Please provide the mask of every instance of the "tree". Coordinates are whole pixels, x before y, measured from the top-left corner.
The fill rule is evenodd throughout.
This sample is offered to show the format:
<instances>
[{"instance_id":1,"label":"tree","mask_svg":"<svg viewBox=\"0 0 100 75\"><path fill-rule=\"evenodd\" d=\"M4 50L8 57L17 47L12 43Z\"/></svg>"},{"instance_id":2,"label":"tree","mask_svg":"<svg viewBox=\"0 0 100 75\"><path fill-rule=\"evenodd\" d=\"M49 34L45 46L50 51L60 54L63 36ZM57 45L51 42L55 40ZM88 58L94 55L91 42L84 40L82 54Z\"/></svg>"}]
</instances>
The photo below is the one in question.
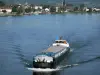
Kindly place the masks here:
<instances>
[{"instance_id":1,"label":"tree","mask_svg":"<svg viewBox=\"0 0 100 75\"><path fill-rule=\"evenodd\" d=\"M66 7L64 6L63 6L59 8L59 12L63 12L66 11Z\"/></svg>"},{"instance_id":2,"label":"tree","mask_svg":"<svg viewBox=\"0 0 100 75\"><path fill-rule=\"evenodd\" d=\"M78 11L78 7L74 7L74 11Z\"/></svg>"},{"instance_id":3,"label":"tree","mask_svg":"<svg viewBox=\"0 0 100 75\"><path fill-rule=\"evenodd\" d=\"M90 12L92 12L92 8L87 8L90 10L88 12L92 13Z\"/></svg>"},{"instance_id":4,"label":"tree","mask_svg":"<svg viewBox=\"0 0 100 75\"><path fill-rule=\"evenodd\" d=\"M13 6L12 8L12 12L17 12L17 6Z\"/></svg>"},{"instance_id":5,"label":"tree","mask_svg":"<svg viewBox=\"0 0 100 75\"><path fill-rule=\"evenodd\" d=\"M56 12L56 7L52 6L50 8L50 12Z\"/></svg>"},{"instance_id":6,"label":"tree","mask_svg":"<svg viewBox=\"0 0 100 75\"><path fill-rule=\"evenodd\" d=\"M17 8L17 14L19 14L23 13L23 8L21 6Z\"/></svg>"},{"instance_id":7,"label":"tree","mask_svg":"<svg viewBox=\"0 0 100 75\"><path fill-rule=\"evenodd\" d=\"M22 6L19 6L17 5L12 7L12 12L14 12L18 14L24 13L22 12L24 11Z\"/></svg>"},{"instance_id":8,"label":"tree","mask_svg":"<svg viewBox=\"0 0 100 75\"><path fill-rule=\"evenodd\" d=\"M28 13L32 11L33 10L29 7L30 8L26 8L25 11L27 13Z\"/></svg>"},{"instance_id":9,"label":"tree","mask_svg":"<svg viewBox=\"0 0 100 75\"><path fill-rule=\"evenodd\" d=\"M83 4L81 4L80 7L80 11L84 11L84 9L85 5Z\"/></svg>"},{"instance_id":10,"label":"tree","mask_svg":"<svg viewBox=\"0 0 100 75\"><path fill-rule=\"evenodd\" d=\"M43 9L50 8L50 5L42 5L43 7Z\"/></svg>"},{"instance_id":11,"label":"tree","mask_svg":"<svg viewBox=\"0 0 100 75\"><path fill-rule=\"evenodd\" d=\"M0 1L0 6L5 6L6 4L2 1Z\"/></svg>"},{"instance_id":12,"label":"tree","mask_svg":"<svg viewBox=\"0 0 100 75\"><path fill-rule=\"evenodd\" d=\"M35 12L36 11L35 8L32 8L32 11Z\"/></svg>"}]
</instances>

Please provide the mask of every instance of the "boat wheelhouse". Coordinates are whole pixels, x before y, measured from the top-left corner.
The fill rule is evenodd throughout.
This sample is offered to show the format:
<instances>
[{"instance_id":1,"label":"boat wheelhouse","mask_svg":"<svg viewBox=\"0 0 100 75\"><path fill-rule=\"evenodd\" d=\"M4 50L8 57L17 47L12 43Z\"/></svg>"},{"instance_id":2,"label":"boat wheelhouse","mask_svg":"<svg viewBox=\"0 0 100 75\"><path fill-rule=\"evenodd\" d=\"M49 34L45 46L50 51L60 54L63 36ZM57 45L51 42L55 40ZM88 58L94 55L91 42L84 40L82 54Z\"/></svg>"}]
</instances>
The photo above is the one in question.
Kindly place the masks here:
<instances>
[{"instance_id":1,"label":"boat wheelhouse","mask_svg":"<svg viewBox=\"0 0 100 75\"><path fill-rule=\"evenodd\" d=\"M33 59L33 67L38 68L55 68L61 61L63 57L64 59L64 56L68 54L70 50L69 43L65 40L60 39L58 40L54 40L56 41L52 44L53 45L48 48L49 49L44 50L40 53L36 55Z\"/></svg>"}]
</instances>

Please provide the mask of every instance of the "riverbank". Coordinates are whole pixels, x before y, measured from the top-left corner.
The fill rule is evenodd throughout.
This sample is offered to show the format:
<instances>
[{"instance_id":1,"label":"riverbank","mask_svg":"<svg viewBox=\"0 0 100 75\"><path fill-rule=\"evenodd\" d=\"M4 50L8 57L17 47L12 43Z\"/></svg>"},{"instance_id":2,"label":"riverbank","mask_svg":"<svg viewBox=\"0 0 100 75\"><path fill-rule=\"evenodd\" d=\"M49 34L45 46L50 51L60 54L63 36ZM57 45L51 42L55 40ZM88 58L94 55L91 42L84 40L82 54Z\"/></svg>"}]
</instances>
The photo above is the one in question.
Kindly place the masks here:
<instances>
[{"instance_id":1,"label":"riverbank","mask_svg":"<svg viewBox=\"0 0 100 75\"><path fill-rule=\"evenodd\" d=\"M100 12L83 12L77 11L75 12L65 12L59 13L61 12L49 13L23 13L19 14L13 13L6 13L0 14L0 17L13 16L18 16L31 15L39 15L52 14L100 14Z\"/></svg>"}]
</instances>

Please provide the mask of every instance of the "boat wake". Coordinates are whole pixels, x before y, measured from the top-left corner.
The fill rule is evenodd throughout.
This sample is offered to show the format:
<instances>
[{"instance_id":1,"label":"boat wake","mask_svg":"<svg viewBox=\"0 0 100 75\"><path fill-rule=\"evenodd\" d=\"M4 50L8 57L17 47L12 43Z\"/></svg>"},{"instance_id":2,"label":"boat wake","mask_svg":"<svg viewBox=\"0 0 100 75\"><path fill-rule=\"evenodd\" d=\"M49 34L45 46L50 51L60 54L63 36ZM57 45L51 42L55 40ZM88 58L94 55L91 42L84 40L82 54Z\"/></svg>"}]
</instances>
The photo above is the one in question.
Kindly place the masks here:
<instances>
[{"instance_id":1,"label":"boat wake","mask_svg":"<svg viewBox=\"0 0 100 75\"><path fill-rule=\"evenodd\" d=\"M72 48L71 47L70 52L73 52L75 50Z\"/></svg>"},{"instance_id":2,"label":"boat wake","mask_svg":"<svg viewBox=\"0 0 100 75\"><path fill-rule=\"evenodd\" d=\"M59 66L58 67L54 69L46 68L47 69L39 68L27 68L27 69L32 71L35 72L56 72L64 69L65 68L69 68L74 67L80 65L78 64L73 64L71 65Z\"/></svg>"},{"instance_id":3,"label":"boat wake","mask_svg":"<svg viewBox=\"0 0 100 75\"><path fill-rule=\"evenodd\" d=\"M84 64L97 60L100 60L100 56L87 60L79 62L75 63L77 64L73 64L67 65L59 66L60 69L69 68L70 68Z\"/></svg>"},{"instance_id":4,"label":"boat wake","mask_svg":"<svg viewBox=\"0 0 100 75\"><path fill-rule=\"evenodd\" d=\"M46 69L40 68L27 68L28 70L32 70L34 72L55 72L61 70L60 68L53 69L47 68Z\"/></svg>"},{"instance_id":5,"label":"boat wake","mask_svg":"<svg viewBox=\"0 0 100 75\"><path fill-rule=\"evenodd\" d=\"M88 60L84 60L80 62L76 62L75 64L68 64L70 65L66 64L68 65L63 65L63 64L56 67L57 68L52 69L48 68L44 69L40 68L33 68L33 66L32 61L25 59L25 57L21 51L20 50L19 48L17 51L16 49L16 56L17 54L19 58L23 64L27 69L32 71L35 72L54 72L62 70L66 68L67 69L68 68L72 68L76 66L77 66L91 62L98 60L100 60L100 56L98 56ZM71 49L71 51L72 53L74 49Z\"/></svg>"},{"instance_id":6,"label":"boat wake","mask_svg":"<svg viewBox=\"0 0 100 75\"><path fill-rule=\"evenodd\" d=\"M82 64L83 64L94 61L95 60L100 59L100 56L99 56L97 57L96 57L92 59L84 61L78 62L75 64L65 65L61 65L54 69L46 68L47 69L37 68L27 68L28 70L32 70L34 72L54 72L62 70L66 68L70 68L81 65Z\"/></svg>"}]
</instances>

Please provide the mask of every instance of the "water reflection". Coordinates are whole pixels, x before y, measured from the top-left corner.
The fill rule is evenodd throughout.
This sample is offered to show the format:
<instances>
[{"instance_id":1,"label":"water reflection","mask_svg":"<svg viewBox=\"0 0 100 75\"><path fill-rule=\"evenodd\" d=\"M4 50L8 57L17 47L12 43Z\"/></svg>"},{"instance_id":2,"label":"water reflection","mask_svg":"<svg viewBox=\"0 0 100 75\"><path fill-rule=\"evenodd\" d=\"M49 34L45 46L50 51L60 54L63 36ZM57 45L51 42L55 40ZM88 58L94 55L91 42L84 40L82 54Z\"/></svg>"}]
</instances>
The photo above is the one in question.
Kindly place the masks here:
<instances>
[{"instance_id":1,"label":"water reflection","mask_svg":"<svg viewBox=\"0 0 100 75\"><path fill-rule=\"evenodd\" d=\"M52 72L48 73L47 71L47 73L39 72L33 72L33 74L31 75L60 75L60 72Z\"/></svg>"}]
</instances>

